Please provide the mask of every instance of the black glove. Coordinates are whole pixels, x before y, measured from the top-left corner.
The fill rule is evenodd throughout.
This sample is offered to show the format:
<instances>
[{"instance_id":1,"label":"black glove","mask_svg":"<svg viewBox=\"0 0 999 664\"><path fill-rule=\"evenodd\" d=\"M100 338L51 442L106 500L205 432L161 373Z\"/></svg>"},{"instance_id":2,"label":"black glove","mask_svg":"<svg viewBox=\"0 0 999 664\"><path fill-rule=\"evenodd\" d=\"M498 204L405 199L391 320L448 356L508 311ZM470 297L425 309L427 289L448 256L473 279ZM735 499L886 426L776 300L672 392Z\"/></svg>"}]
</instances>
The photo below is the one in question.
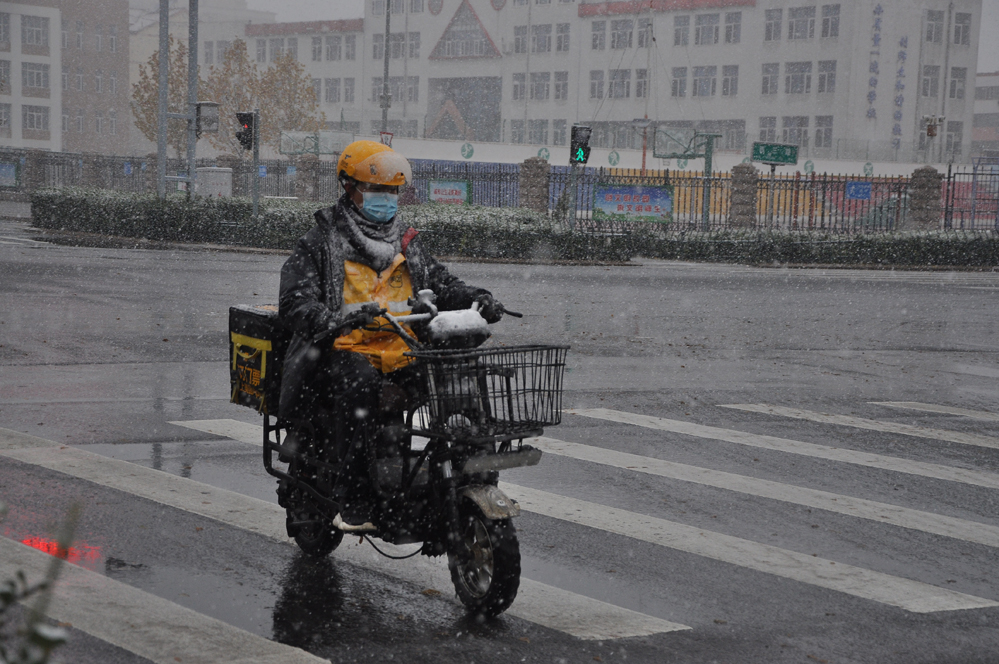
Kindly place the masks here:
<instances>
[{"instance_id":1,"label":"black glove","mask_svg":"<svg viewBox=\"0 0 999 664\"><path fill-rule=\"evenodd\" d=\"M476 300L479 304L479 313L487 323L495 323L502 319L504 311L503 305L493 298L491 294L486 293L476 298Z\"/></svg>"},{"instance_id":2,"label":"black glove","mask_svg":"<svg viewBox=\"0 0 999 664\"><path fill-rule=\"evenodd\" d=\"M366 327L375 323L375 319L385 313L385 309L380 307L375 303L366 303L360 309L350 313L343 320L336 328L342 333L346 333L353 330Z\"/></svg>"}]
</instances>

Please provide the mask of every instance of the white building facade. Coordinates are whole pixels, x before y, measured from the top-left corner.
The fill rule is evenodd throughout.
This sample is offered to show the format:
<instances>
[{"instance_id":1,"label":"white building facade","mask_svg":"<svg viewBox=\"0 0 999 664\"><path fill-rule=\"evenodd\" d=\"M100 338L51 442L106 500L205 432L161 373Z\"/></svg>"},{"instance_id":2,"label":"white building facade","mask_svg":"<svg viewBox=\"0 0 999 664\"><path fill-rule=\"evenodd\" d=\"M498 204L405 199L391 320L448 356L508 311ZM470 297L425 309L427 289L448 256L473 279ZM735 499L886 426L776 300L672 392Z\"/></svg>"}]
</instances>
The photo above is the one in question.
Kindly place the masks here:
<instances>
[{"instance_id":1,"label":"white building facade","mask_svg":"<svg viewBox=\"0 0 999 664\"><path fill-rule=\"evenodd\" d=\"M577 121L594 127L592 146L607 148L641 148L642 134L633 121L646 116L658 125L720 134L717 151L747 155L753 140L796 143L803 157L888 161L966 161L970 153L974 87L982 0L887 0L859 3L807 0L641 0L602 2L563 0L390 0L389 130L400 136L558 146L568 143L569 128ZM372 135L380 130L386 0L367 0L364 20L253 26L246 40L263 64L281 39L292 44L311 75L329 124ZM937 139L927 142L922 118L929 114L947 117Z\"/></svg>"},{"instance_id":2,"label":"white building facade","mask_svg":"<svg viewBox=\"0 0 999 664\"><path fill-rule=\"evenodd\" d=\"M59 84L61 73L61 42L58 29L61 24L61 12L56 8L0 2L0 146L58 151L62 150L62 133L60 124L62 115L62 89Z\"/></svg>"}]
</instances>

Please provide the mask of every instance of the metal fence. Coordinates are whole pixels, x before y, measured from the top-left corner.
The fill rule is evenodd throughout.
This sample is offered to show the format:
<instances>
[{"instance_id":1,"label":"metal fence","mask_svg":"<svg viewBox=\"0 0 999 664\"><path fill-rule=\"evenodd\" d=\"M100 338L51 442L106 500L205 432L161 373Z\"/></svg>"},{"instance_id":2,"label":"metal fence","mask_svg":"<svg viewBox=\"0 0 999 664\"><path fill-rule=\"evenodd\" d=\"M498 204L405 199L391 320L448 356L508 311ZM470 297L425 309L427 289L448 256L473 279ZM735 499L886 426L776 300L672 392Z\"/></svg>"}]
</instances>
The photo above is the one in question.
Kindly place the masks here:
<instances>
[{"instance_id":1,"label":"metal fence","mask_svg":"<svg viewBox=\"0 0 999 664\"><path fill-rule=\"evenodd\" d=\"M988 158L983 157L975 160L971 169L954 170L950 168L943 182L942 204L944 228L960 230L992 230L999 231L999 158L994 157Z\"/></svg>"}]
</instances>

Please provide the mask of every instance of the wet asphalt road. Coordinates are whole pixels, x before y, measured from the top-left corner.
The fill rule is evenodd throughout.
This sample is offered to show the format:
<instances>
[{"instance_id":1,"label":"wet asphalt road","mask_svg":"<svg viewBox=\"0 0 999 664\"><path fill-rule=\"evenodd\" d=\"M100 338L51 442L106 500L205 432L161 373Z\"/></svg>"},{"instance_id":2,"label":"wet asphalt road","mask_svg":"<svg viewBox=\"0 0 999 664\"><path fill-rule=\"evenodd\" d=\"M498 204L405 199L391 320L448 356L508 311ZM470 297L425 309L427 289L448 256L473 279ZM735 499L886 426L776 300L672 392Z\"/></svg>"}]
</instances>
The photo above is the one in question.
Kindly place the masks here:
<instances>
[{"instance_id":1,"label":"wet asphalt road","mask_svg":"<svg viewBox=\"0 0 999 664\"><path fill-rule=\"evenodd\" d=\"M482 624L467 620L446 587L423 587L344 561L311 562L284 542L36 464L7 459L0 465L0 498L11 507L2 529L10 540L44 538L73 499L85 505L78 537L78 565L255 635L292 645L333 661L474 662L994 662L999 652L997 545L974 530L999 528L999 427L999 390L999 274L793 270L659 263L625 267L538 266L455 263L451 268L470 283L487 286L524 320L504 320L493 331L505 343L572 343L564 397L567 409L605 409L570 415L545 435L594 448L726 473L714 484L653 475L636 466L547 453L540 466L503 473L508 483L615 510L613 524L577 523L530 508L518 521L525 578L690 628L621 639L585 640L511 615ZM281 256L183 251L140 251L59 247L14 240L0 245L0 427L275 503L273 486L251 445L170 423L223 419L259 424L256 413L228 403L227 308L234 303L275 302ZM916 580L918 593L953 591L960 609L916 611L880 596L871 599L800 576L796 555L880 574L887 587ZM963 523L952 537L738 489L741 478L861 499ZM61 655L66 662L150 661L70 627L73 639ZM760 404L863 418L865 428L728 407L733 404ZM613 421L623 412L703 427L692 434ZM834 461L810 448L766 447L764 436L824 446L846 456ZM649 541L661 522L693 527L699 536ZM930 475L953 469L976 471L980 481L958 481ZM902 471L896 462L919 462L926 472ZM870 402L924 403L921 411ZM977 412L929 412L924 404Z\"/></svg>"}]
</instances>

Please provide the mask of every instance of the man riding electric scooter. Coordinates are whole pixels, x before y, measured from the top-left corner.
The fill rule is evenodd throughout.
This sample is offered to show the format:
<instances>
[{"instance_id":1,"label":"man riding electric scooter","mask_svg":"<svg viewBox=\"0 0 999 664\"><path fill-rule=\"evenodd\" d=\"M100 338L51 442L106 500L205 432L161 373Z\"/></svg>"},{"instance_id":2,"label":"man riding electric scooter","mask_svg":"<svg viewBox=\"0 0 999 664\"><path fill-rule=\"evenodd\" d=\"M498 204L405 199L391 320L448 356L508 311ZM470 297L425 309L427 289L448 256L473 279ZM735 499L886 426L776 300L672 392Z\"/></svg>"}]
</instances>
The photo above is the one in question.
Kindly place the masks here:
<instances>
[{"instance_id":1,"label":"man riding electric scooter","mask_svg":"<svg viewBox=\"0 0 999 664\"><path fill-rule=\"evenodd\" d=\"M337 165L338 178L345 192L336 205L315 212L316 226L300 239L281 271L279 315L285 328L294 333L285 357L280 396L280 417L294 424L289 446L315 445L331 460L348 459L344 446L363 442L364 423L386 409L386 403L404 401L408 382L413 380L406 368L412 359L403 354L409 349L397 334L365 328L384 322L377 317L382 308L397 316L411 312L410 298L423 289L435 291L438 310L465 309L478 300L480 314L489 324L500 320L504 311L487 290L467 286L425 250L417 234L397 215L398 189L412 182L411 166L404 157L383 144L372 141L354 141L343 150ZM344 524L363 525L371 518L371 494L364 485L363 473L343 469L353 479L337 489Z\"/></svg>"}]
</instances>

